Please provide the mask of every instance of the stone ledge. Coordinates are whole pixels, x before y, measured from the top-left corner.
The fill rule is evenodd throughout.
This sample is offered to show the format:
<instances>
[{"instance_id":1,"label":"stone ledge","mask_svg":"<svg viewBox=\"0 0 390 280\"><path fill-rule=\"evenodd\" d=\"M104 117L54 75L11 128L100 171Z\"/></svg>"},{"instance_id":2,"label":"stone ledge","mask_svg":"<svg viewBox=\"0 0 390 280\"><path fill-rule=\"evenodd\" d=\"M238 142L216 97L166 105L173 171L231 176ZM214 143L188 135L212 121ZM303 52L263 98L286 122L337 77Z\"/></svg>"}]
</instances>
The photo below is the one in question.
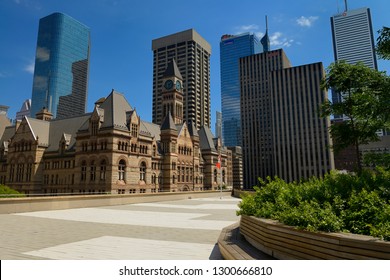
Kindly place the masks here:
<instances>
[{"instance_id":1,"label":"stone ledge","mask_svg":"<svg viewBox=\"0 0 390 280\"><path fill-rule=\"evenodd\" d=\"M130 194L88 195L62 196L38 197L12 198L0 198L0 214L5 214L29 212L40 211L61 210L66 209L92 207L111 206L138 203L156 202L197 198L202 198L224 196L230 196L230 192L223 192L221 195L221 191L203 191L199 192L174 192L160 193L138 194Z\"/></svg>"}]
</instances>

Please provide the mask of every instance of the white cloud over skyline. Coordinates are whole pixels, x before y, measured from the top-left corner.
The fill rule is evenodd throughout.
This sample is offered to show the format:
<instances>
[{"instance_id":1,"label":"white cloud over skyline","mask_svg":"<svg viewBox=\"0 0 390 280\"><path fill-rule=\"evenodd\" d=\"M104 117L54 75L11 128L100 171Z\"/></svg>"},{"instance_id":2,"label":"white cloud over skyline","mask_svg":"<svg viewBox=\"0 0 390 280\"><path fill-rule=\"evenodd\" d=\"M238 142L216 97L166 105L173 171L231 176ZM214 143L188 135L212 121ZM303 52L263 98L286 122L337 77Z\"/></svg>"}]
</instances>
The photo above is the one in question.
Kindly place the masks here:
<instances>
[{"instance_id":1,"label":"white cloud over skyline","mask_svg":"<svg viewBox=\"0 0 390 280\"><path fill-rule=\"evenodd\" d=\"M269 34L270 45L273 47L278 48L285 47L289 47L293 44L294 40L285 36L282 32L277 31ZM253 33L260 39L266 34L262 32L257 31L259 30L259 26L255 24L249 24L247 25L243 25L233 28L237 32L234 34L239 34L247 32Z\"/></svg>"},{"instance_id":2,"label":"white cloud over skyline","mask_svg":"<svg viewBox=\"0 0 390 280\"><path fill-rule=\"evenodd\" d=\"M299 26L306 27L311 27L314 22L320 17L316 16L310 16L308 17L302 16L296 20L296 22Z\"/></svg>"}]
</instances>

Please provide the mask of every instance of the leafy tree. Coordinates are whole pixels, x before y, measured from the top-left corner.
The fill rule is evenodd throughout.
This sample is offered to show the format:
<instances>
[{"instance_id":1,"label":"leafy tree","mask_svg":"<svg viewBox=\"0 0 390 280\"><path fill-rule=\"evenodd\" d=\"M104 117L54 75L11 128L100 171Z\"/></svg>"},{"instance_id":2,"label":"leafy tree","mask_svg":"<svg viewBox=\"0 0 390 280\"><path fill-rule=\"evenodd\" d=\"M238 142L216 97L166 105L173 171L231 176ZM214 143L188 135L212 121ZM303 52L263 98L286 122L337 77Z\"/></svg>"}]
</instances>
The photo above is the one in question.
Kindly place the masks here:
<instances>
[{"instance_id":1,"label":"leafy tree","mask_svg":"<svg viewBox=\"0 0 390 280\"><path fill-rule=\"evenodd\" d=\"M348 119L342 123L332 124L330 131L332 137L334 141L333 148L336 153L350 146L355 148L358 172L362 170L362 164L359 149L359 145L380 140L376 132L381 129L389 127L390 113L390 79L385 73L369 68L362 63L358 63L354 65L349 64L344 61L340 61L331 64L328 68L326 76L322 83L321 87L326 90L331 88L341 95L341 102L337 103L325 102L321 108L322 116L339 115L345 115Z\"/></svg>"},{"instance_id":2,"label":"leafy tree","mask_svg":"<svg viewBox=\"0 0 390 280\"><path fill-rule=\"evenodd\" d=\"M374 167L376 166L380 166L386 169L386 170L390 170L390 153L381 153L369 152L363 156L363 163L368 166Z\"/></svg>"},{"instance_id":3,"label":"leafy tree","mask_svg":"<svg viewBox=\"0 0 390 280\"><path fill-rule=\"evenodd\" d=\"M379 57L380 58L389 60L390 58L390 28L388 27L383 27L382 29L377 32L380 34L378 38L377 39L377 45L376 50Z\"/></svg>"}]
</instances>

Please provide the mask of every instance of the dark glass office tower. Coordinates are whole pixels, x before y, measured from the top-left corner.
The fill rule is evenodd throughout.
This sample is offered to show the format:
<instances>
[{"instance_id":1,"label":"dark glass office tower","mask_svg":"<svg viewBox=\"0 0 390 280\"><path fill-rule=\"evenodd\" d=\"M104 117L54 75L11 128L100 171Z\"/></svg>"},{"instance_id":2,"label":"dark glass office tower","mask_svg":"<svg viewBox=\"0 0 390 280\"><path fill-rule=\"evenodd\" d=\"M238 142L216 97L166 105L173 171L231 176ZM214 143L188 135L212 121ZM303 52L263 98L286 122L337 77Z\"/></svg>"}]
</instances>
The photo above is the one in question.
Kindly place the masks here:
<instances>
[{"instance_id":1,"label":"dark glass office tower","mask_svg":"<svg viewBox=\"0 0 390 280\"><path fill-rule=\"evenodd\" d=\"M61 13L54 13L46 17L40 19L37 43L34 77L33 82L31 115L32 117L44 107L52 113L54 118L63 118L77 115L84 114L86 110L87 98L87 90L89 66L90 36L90 32L89 28L71 17Z\"/></svg>"},{"instance_id":2,"label":"dark glass office tower","mask_svg":"<svg viewBox=\"0 0 390 280\"><path fill-rule=\"evenodd\" d=\"M222 35L220 43L220 56L221 78L221 94L222 116L223 142L225 146L241 146L242 142L241 135L240 97L239 58L262 52L262 47L258 39L255 35L248 33L237 35Z\"/></svg>"}]
</instances>

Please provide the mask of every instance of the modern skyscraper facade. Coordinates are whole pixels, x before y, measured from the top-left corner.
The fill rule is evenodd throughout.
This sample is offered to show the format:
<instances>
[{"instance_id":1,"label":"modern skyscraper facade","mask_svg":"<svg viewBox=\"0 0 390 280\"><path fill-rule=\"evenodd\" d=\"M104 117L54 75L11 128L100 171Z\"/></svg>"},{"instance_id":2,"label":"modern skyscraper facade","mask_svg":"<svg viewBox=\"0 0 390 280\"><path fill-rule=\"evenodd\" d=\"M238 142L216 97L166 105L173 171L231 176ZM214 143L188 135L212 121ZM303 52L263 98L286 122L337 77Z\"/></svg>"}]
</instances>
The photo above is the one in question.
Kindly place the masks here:
<instances>
[{"instance_id":1,"label":"modern skyscraper facade","mask_svg":"<svg viewBox=\"0 0 390 280\"><path fill-rule=\"evenodd\" d=\"M240 100L239 60L239 58L259 53L263 50L258 38L255 35L248 33L237 35L222 35L220 43L220 60L221 82L221 96L223 139L224 146L241 146L241 123Z\"/></svg>"},{"instance_id":2,"label":"modern skyscraper facade","mask_svg":"<svg viewBox=\"0 0 390 280\"><path fill-rule=\"evenodd\" d=\"M84 114L86 110L87 100L87 90L89 66L90 38L90 31L88 27L69 16L61 13L54 13L46 17L40 19L39 25L33 82L31 115L32 117L44 107L53 114L53 118L61 118Z\"/></svg>"},{"instance_id":3,"label":"modern skyscraper facade","mask_svg":"<svg viewBox=\"0 0 390 280\"><path fill-rule=\"evenodd\" d=\"M210 102L210 62L211 48L210 44L193 29L189 29L181 32L152 40L152 48L154 56L153 67L153 96L152 119L153 123L160 125L164 119L162 103L163 77L169 62L175 60L183 79L183 91L184 101L183 106L184 120L188 123L192 122L198 130L202 126L211 127L211 120L210 115L211 111Z\"/></svg>"},{"instance_id":4,"label":"modern skyscraper facade","mask_svg":"<svg viewBox=\"0 0 390 280\"><path fill-rule=\"evenodd\" d=\"M243 143L244 188L249 188L257 184L259 177L264 179L268 176L277 176L288 181L298 180L316 175L321 175L333 168L333 157L329 148L330 139L328 130L330 121L319 117L318 108L325 99L326 93L320 89L320 82L324 75L322 64L312 64L293 68L283 50L279 49L274 51L266 52L245 57L240 59L241 107L241 116Z\"/></svg>"},{"instance_id":5,"label":"modern skyscraper facade","mask_svg":"<svg viewBox=\"0 0 390 280\"><path fill-rule=\"evenodd\" d=\"M346 5L344 12L335 15L331 17L331 25L334 55L335 61L345 60L348 64L355 64L358 62L362 62L367 66L373 69L377 69L377 62L375 50L375 45L371 19L370 8L363 8L352 10L348 10ZM341 95L332 90L332 102L335 103L340 102ZM342 116L336 115L334 119L342 119Z\"/></svg>"},{"instance_id":6,"label":"modern skyscraper facade","mask_svg":"<svg viewBox=\"0 0 390 280\"><path fill-rule=\"evenodd\" d=\"M16 120L20 120L21 121L25 116L30 117L31 115L31 99L28 99L24 101L21 107L20 112L19 110L16 114Z\"/></svg>"},{"instance_id":7,"label":"modern skyscraper facade","mask_svg":"<svg viewBox=\"0 0 390 280\"><path fill-rule=\"evenodd\" d=\"M222 113L218 111L216 111L216 116L215 129L215 133L216 137L222 139Z\"/></svg>"},{"instance_id":8,"label":"modern skyscraper facade","mask_svg":"<svg viewBox=\"0 0 390 280\"><path fill-rule=\"evenodd\" d=\"M377 69L377 63L375 51L375 47L370 10L369 8L359 8L361 9L347 10L342 13L331 16L331 25L333 40L333 45L335 61L344 60L348 63L353 64L358 62L362 62L367 66L373 69Z\"/></svg>"},{"instance_id":9,"label":"modern skyscraper facade","mask_svg":"<svg viewBox=\"0 0 390 280\"><path fill-rule=\"evenodd\" d=\"M329 133L330 119L319 117L319 107L324 103L327 98L327 92L321 89L320 83L325 76L325 72L322 63L314 63L312 64L287 68L272 72L269 87L271 90L273 140L275 174L281 178L288 181L298 181L303 178L309 178L313 176L320 177L334 168L334 161L333 154L329 148L331 142Z\"/></svg>"}]
</instances>

